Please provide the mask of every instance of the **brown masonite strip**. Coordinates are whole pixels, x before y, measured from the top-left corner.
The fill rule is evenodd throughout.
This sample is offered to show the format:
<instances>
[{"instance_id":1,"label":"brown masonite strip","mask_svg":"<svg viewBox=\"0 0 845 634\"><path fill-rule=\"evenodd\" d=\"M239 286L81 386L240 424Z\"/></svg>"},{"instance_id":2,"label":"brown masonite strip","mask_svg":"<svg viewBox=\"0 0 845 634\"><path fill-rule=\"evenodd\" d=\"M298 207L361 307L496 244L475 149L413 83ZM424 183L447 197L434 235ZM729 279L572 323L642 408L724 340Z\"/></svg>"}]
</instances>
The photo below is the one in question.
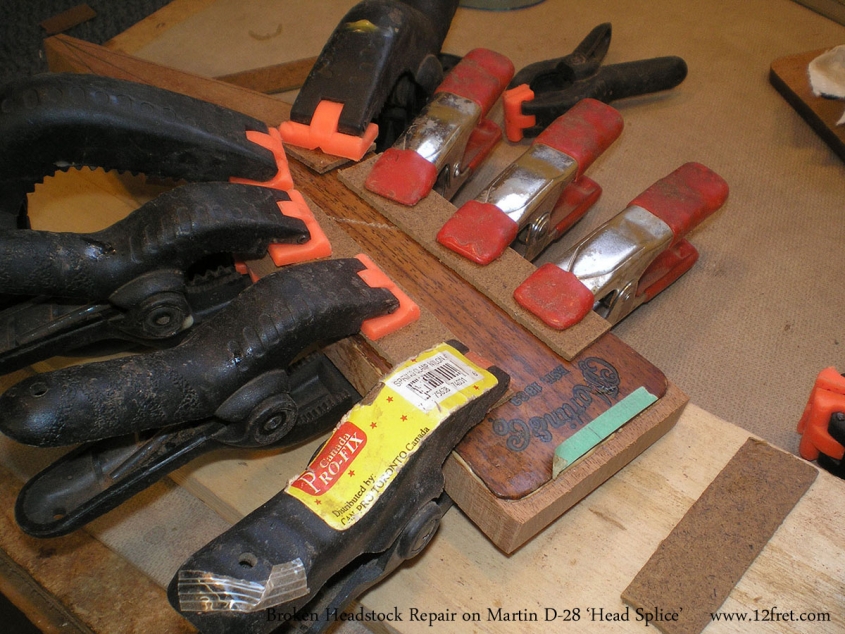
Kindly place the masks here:
<instances>
[{"instance_id":1,"label":"brown masonite strip","mask_svg":"<svg viewBox=\"0 0 845 634\"><path fill-rule=\"evenodd\" d=\"M698 634L711 622L711 613L716 612L783 521L817 477L818 471L812 465L758 440L748 439L662 543L621 596L624 602L650 613L662 612L662 620L650 623L667 634Z\"/></svg>"}]
</instances>

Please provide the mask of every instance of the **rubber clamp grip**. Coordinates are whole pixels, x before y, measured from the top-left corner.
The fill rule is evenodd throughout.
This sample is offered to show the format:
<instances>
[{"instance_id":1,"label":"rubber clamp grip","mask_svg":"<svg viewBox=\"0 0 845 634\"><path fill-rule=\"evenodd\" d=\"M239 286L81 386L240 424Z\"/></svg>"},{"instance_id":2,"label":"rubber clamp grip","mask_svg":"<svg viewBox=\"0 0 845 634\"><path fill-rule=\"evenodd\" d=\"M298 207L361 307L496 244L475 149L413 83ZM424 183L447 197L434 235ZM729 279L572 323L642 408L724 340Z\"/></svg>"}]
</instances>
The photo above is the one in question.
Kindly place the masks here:
<instances>
[{"instance_id":1,"label":"rubber clamp grip","mask_svg":"<svg viewBox=\"0 0 845 634\"><path fill-rule=\"evenodd\" d=\"M547 145L574 158L578 164L578 177L621 135L624 124L620 113L612 107L597 100L588 98L580 101L568 111L559 117L536 138L534 142Z\"/></svg>"},{"instance_id":2,"label":"rubber clamp grip","mask_svg":"<svg viewBox=\"0 0 845 634\"><path fill-rule=\"evenodd\" d=\"M487 114L510 82L514 74L514 66L508 58L496 52L482 48L476 48L467 53L461 60L446 76L434 93L447 92L473 101L482 108L482 118Z\"/></svg>"},{"instance_id":3,"label":"rubber clamp grip","mask_svg":"<svg viewBox=\"0 0 845 634\"><path fill-rule=\"evenodd\" d=\"M558 330L564 330L578 323L592 310L595 300L593 294L573 273L563 270L550 262L540 267L525 280L514 292L514 298L521 306L536 316L549 326Z\"/></svg>"},{"instance_id":4,"label":"rubber clamp grip","mask_svg":"<svg viewBox=\"0 0 845 634\"><path fill-rule=\"evenodd\" d=\"M517 236L519 229L518 225L494 204L471 200L460 207L456 212L441 228L437 234L436 239L442 245L470 260L481 265L487 265L499 257Z\"/></svg>"},{"instance_id":5,"label":"rubber clamp grip","mask_svg":"<svg viewBox=\"0 0 845 634\"><path fill-rule=\"evenodd\" d=\"M662 220L671 228L675 237L673 244L678 242L693 228L722 206L728 196L729 190L727 183L717 174L702 164L691 162L683 165L664 178L658 181L634 199L630 204L642 207Z\"/></svg>"},{"instance_id":6,"label":"rubber clamp grip","mask_svg":"<svg viewBox=\"0 0 845 634\"><path fill-rule=\"evenodd\" d=\"M389 148L376 161L364 184L366 189L386 198L407 206L412 206L416 204L430 192L436 182L437 174L436 166L424 158L414 150Z\"/></svg>"}]
</instances>

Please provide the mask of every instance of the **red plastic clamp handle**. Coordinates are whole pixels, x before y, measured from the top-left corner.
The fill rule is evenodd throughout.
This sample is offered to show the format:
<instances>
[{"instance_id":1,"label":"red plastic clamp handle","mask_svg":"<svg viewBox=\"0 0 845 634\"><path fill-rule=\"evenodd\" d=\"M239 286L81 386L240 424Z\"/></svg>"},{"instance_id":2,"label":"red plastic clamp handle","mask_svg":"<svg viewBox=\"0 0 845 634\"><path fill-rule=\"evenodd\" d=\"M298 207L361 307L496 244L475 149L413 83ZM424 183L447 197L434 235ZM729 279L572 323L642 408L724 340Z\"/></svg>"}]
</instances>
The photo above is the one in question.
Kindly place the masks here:
<instances>
[{"instance_id":1,"label":"red plastic clamp handle","mask_svg":"<svg viewBox=\"0 0 845 634\"><path fill-rule=\"evenodd\" d=\"M727 198L729 190L727 183L717 174L705 166L698 163L691 162L683 165L666 177L658 181L634 199L630 204L642 207L662 220L671 228L675 237L672 245L678 243L688 232L722 206Z\"/></svg>"},{"instance_id":2,"label":"red plastic clamp handle","mask_svg":"<svg viewBox=\"0 0 845 634\"><path fill-rule=\"evenodd\" d=\"M578 177L620 136L624 125L621 115L614 108L595 99L583 99L564 114L559 117L536 138L534 142L545 144L574 158L578 164Z\"/></svg>"},{"instance_id":3,"label":"red plastic clamp handle","mask_svg":"<svg viewBox=\"0 0 845 634\"><path fill-rule=\"evenodd\" d=\"M470 51L461 60L447 75L435 93L448 92L473 101L481 106L483 118L499 98L514 75L514 67L511 61L503 55L487 49L479 48Z\"/></svg>"}]
</instances>

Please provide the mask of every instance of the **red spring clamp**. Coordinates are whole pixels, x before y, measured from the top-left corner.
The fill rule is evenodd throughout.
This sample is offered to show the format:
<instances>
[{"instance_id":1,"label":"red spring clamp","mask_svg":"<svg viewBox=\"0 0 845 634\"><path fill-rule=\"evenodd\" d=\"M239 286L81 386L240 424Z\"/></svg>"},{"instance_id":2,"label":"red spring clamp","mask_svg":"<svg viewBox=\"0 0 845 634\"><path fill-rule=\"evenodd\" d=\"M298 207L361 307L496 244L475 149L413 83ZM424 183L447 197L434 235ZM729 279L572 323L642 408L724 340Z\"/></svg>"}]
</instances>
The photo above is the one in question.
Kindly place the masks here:
<instances>
[{"instance_id":1,"label":"red spring clamp","mask_svg":"<svg viewBox=\"0 0 845 634\"><path fill-rule=\"evenodd\" d=\"M533 225L537 234L544 239L543 248L552 240L546 239L544 227L570 226L585 213L601 191L595 183L583 180L582 173L620 136L623 126L622 118L616 110L596 100L588 99L582 101L568 112L560 117L539 136L525 153L502 172L500 176L474 200L465 204L446 222L437 235L437 242L479 264L486 265L498 258L524 228ZM572 183L578 180L586 193L574 204L575 217L552 221L552 217L565 189Z\"/></svg>"},{"instance_id":2,"label":"red spring clamp","mask_svg":"<svg viewBox=\"0 0 845 634\"><path fill-rule=\"evenodd\" d=\"M503 135L496 124L484 118L501 94L513 75L513 64L505 57L487 49L473 49L448 74L429 103L394 145L380 156L365 182L365 186L368 190L405 205L415 205L433 189L449 200L490 152Z\"/></svg>"},{"instance_id":3,"label":"red spring clamp","mask_svg":"<svg viewBox=\"0 0 845 634\"><path fill-rule=\"evenodd\" d=\"M691 268L698 256L697 250L683 237L722 205L728 196L728 186L722 178L704 166L696 163L687 163L653 185L633 200L626 209L568 250L558 262L543 265L515 290L514 296L518 303L555 329L565 329L577 323L593 308L613 325L641 304L647 302Z\"/></svg>"}]
</instances>

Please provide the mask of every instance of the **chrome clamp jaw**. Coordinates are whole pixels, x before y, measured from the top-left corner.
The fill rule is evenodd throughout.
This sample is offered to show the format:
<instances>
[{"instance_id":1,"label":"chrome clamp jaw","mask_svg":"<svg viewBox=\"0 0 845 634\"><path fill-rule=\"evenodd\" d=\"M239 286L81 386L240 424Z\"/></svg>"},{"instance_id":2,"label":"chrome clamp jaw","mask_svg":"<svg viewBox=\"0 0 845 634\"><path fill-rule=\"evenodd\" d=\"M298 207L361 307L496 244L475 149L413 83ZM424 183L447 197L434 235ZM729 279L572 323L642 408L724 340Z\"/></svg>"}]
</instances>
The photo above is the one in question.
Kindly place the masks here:
<instances>
[{"instance_id":1,"label":"chrome clamp jaw","mask_svg":"<svg viewBox=\"0 0 845 634\"><path fill-rule=\"evenodd\" d=\"M656 258L668 248L674 238L673 230L658 217L640 206L629 206L603 226L570 249L556 264L561 270L573 273L593 294L596 299L594 310L612 324L616 324L646 300L645 296L637 293L637 288L644 273Z\"/></svg>"},{"instance_id":2,"label":"chrome clamp jaw","mask_svg":"<svg viewBox=\"0 0 845 634\"><path fill-rule=\"evenodd\" d=\"M432 100L397 141L394 147L406 150L412 150L434 166L438 176L433 190L449 200L464 183L472 172L465 163L464 157L470 136L482 117L482 108L475 101L447 92L436 93Z\"/></svg>"},{"instance_id":3,"label":"chrome clamp jaw","mask_svg":"<svg viewBox=\"0 0 845 634\"><path fill-rule=\"evenodd\" d=\"M536 257L555 237L552 230L560 220L554 212L563 189L574 180L578 169L576 161L570 156L542 143L536 143L505 170L493 184L480 194L478 201L494 204L509 218L516 223L520 231L520 241L525 245L523 254L528 260Z\"/></svg>"}]
</instances>

